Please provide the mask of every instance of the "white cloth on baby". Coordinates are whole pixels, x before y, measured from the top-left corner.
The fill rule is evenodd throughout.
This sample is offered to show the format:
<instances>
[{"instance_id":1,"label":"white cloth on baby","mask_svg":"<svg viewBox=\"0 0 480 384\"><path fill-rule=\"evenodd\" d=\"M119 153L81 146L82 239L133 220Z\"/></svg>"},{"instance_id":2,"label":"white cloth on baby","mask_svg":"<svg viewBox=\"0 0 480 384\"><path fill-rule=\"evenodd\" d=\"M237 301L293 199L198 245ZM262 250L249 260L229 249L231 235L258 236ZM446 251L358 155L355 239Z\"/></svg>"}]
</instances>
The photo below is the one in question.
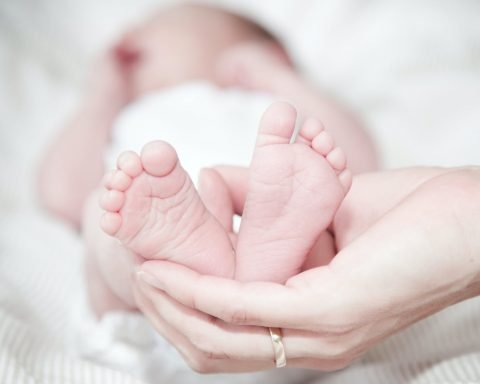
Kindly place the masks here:
<instances>
[{"instance_id":1,"label":"white cloth on baby","mask_svg":"<svg viewBox=\"0 0 480 384\"><path fill-rule=\"evenodd\" d=\"M220 164L231 164L248 166L253 149L259 121L263 112L273 99L265 94L235 90L220 90L205 82L198 82L176 87L163 91L151 93L130 105L120 115L115 125L112 142L107 152L106 162L110 166L115 166L116 158L121 151L128 150L140 151L143 145L152 140L164 140L173 145L177 151L182 165L196 182L200 168Z\"/></svg>"}]
</instances>

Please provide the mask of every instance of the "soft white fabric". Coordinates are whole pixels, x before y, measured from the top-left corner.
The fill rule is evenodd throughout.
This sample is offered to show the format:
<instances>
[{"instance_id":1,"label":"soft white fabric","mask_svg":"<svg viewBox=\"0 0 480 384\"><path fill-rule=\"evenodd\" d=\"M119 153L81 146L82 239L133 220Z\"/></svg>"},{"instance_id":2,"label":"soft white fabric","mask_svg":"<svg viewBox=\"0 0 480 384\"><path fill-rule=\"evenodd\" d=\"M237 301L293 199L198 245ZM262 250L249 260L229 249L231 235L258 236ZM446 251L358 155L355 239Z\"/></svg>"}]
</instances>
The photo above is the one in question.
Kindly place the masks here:
<instances>
[{"instance_id":1,"label":"soft white fabric","mask_svg":"<svg viewBox=\"0 0 480 384\"><path fill-rule=\"evenodd\" d=\"M158 340L142 318L113 313L100 324L94 322L82 297L82 243L76 233L50 217L36 206L35 171L41 154L74 105L82 86L85 70L93 55L111 42L118 32L156 7L170 2L149 0L107 2L63 0L26 1L0 2L0 161L3 165L0 180L0 383L134 383L136 376L150 382L187 382L182 375L187 371L170 347ZM361 115L377 140L386 166L427 164L456 165L480 162L479 140L480 108L479 2L475 0L420 0L413 2L386 0L359 1L355 0L288 0L246 1L218 0L213 2L251 16L277 33L291 51L300 69L324 91L347 103ZM479 300L474 299L455 306L418 324L377 347L356 364L343 371L319 376L318 383L463 383L480 381ZM165 138L169 127L181 129L181 135L209 120L213 124L202 126L202 132L209 132L217 125L227 124L221 135L231 132L234 151L226 161L246 161L256 123L267 97L259 95L252 98L241 92L232 92L224 97L219 91L205 85L197 84L170 91L169 97L180 102L168 106L167 94L154 96L126 112L119 123L119 133L147 118L141 116L142 109L166 108L172 110L147 114L153 118L142 128L157 127ZM218 159L207 156L194 148L180 149L183 162L189 170ZM216 144L205 135L199 149L205 150ZM241 121L249 136L239 136ZM161 361L163 371L155 371L155 361ZM174 115L188 105L188 113ZM135 143L136 150L144 143Z\"/></svg>"},{"instance_id":2,"label":"soft white fabric","mask_svg":"<svg viewBox=\"0 0 480 384\"><path fill-rule=\"evenodd\" d=\"M196 82L157 92L148 95L128 106L120 115L116 122L111 144L107 151L107 165L116 166L116 158L121 151L130 149L139 151L146 142L160 139L171 143L175 148L183 166L196 182L200 168L217 164L231 164L248 166L253 150L259 121L263 112L274 99L269 95L238 90L222 90L205 82Z\"/></svg>"}]
</instances>

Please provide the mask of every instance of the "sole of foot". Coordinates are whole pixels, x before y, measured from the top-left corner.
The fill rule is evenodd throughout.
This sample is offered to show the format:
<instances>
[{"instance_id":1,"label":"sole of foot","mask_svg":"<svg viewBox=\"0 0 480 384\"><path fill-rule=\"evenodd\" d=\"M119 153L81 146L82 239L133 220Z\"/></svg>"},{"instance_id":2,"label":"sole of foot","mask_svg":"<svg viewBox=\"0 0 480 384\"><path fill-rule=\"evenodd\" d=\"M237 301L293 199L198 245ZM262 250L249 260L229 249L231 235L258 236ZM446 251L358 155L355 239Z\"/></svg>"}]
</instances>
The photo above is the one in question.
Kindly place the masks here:
<instances>
[{"instance_id":1,"label":"sole of foot","mask_svg":"<svg viewBox=\"0 0 480 384\"><path fill-rule=\"evenodd\" d=\"M327 229L351 185L353 175L346 167L346 160L344 152L334 144L332 137L325 130L321 122L315 119L307 119L300 128L295 143L290 142L295 129L296 111L291 105L278 101L268 108L261 121L255 149L251 164L248 191L237 246L237 264L236 277L240 280L257 280L283 282L291 276L298 273L309 251L321 233Z\"/></svg>"},{"instance_id":2,"label":"sole of foot","mask_svg":"<svg viewBox=\"0 0 480 384\"><path fill-rule=\"evenodd\" d=\"M100 224L104 232L116 238L126 247L143 258L169 260L185 265L203 273L232 277L234 269L234 256L228 234L204 206L190 178L181 166L174 148L164 141L155 141L145 145L140 155L130 151L124 153L119 156L116 170L106 175L104 181L105 191L100 199L100 206L105 211Z\"/></svg>"}]
</instances>

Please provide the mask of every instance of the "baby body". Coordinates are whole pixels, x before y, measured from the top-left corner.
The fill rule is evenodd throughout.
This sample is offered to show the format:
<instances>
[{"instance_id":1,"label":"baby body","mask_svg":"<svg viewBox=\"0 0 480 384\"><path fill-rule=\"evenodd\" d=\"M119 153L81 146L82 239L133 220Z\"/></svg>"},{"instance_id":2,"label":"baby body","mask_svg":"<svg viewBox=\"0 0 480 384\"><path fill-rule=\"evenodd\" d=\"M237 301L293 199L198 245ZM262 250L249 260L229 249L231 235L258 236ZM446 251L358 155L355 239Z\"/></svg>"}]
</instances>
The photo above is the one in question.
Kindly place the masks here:
<instances>
[{"instance_id":1,"label":"baby body","mask_svg":"<svg viewBox=\"0 0 480 384\"><path fill-rule=\"evenodd\" d=\"M188 240L182 236L187 233L197 243L201 241L194 236L204 239L202 251L186 248L179 251L185 259L178 260L175 252L162 250L160 244L173 242L158 240L163 229L147 235L142 232L142 238L130 244L131 235L128 230L126 235L116 229L112 230L112 221L121 218L122 224L138 221L137 214L142 217L151 215L138 209L129 208L127 204L145 204L145 198L130 190L131 182L148 175L148 183L161 182L163 191L168 190L165 181L169 179L155 174L155 170L147 168L144 157L148 155L149 150L161 159L154 169L159 169L160 164L168 164L171 158L176 160L177 156L167 144L158 142L147 146L138 166L138 158L132 153L126 152L118 159L118 170L108 174L105 183L106 191L101 198L101 205L107 212L102 221L102 227L109 234L118 236L127 249L143 259L166 259L187 264L206 273L233 277L244 280L265 280L282 282L301 269L307 254L317 238L330 222L335 211L349 186L349 172L344 173L339 181L336 174L341 174L345 166L343 152L333 147L331 138L316 120L308 120L300 132L312 130L317 134L300 144L289 144L295 125L295 111L287 105L278 104L266 119L274 127L282 128L282 124L287 124L285 136L278 145L281 150L285 150L286 157L284 164L274 151L270 151L267 157L260 160L250 169L260 172L264 169L266 180L277 168L280 172L272 190L260 193L260 198L253 195L255 200L248 202L255 207L242 213L256 219L256 212L264 207L263 200L267 201L273 198L280 202L273 208L283 210L285 205L290 212L282 222L281 214L276 212L261 214L281 226L273 229L270 224L265 225L264 234L273 233L272 248L264 250L265 245L260 245L258 252L267 254L255 255L252 245L246 244L244 256L238 254L238 247L242 248L242 240L238 244L231 224L233 209L229 192L223 188L221 180L222 167L218 171L208 170L202 173L199 185L203 203L196 204L196 192L191 188L190 179L178 163L182 189L186 179L189 185L187 197L175 191L173 200L187 201L188 205L181 207L174 205L176 212L172 224L179 233L167 234L184 245ZM146 142L158 136L166 138L186 155L189 173L199 171L202 167L220 163L242 165L248 165L256 133L252 127L260 112L268 103L268 98L262 95L255 97L242 92L226 92L203 85L193 85L150 96L132 107L119 119L118 130L114 135L113 148L108 152L115 153L126 147L139 148L132 143ZM294 206L288 207L289 197L282 198L281 183L285 183L291 175L298 179L298 173L304 172L303 163L308 164L305 180L300 185L309 183L314 187L309 196L299 196ZM217 96L211 98L210 108L221 105L228 107L216 113L216 124L212 124L215 118L203 118L207 123L204 128L188 127L200 115L206 114L201 106L193 107L187 105L201 99L206 100L208 94ZM206 226L207 234L197 235L188 232L188 225L197 226L194 219L197 214L205 221L204 204L213 215L214 228L220 222L222 229L215 230ZM315 212L325 211L325 221L314 218L316 225L307 224L312 201L321 202L329 207L316 207ZM283 240L297 231L308 233L308 228L317 228L308 240L299 236L298 245L290 246ZM329 185L323 177L324 169L315 169L316 155L331 175L333 182L343 187L339 190ZM248 219L241 225L240 234L246 234L247 242L253 242L248 236L256 240L262 229L248 230ZM301 157L296 165L296 155L290 155L290 150L308 148L312 153L306 152L306 156L315 154L312 160ZM301 192L297 186L289 186L288 182L282 186L286 194ZM169 210L153 213L156 223L164 216L168 222ZM339 201L331 203L328 197L326 203L313 194L325 196L332 192L336 194L331 198ZM222 125L236 116L241 120L231 124L219 134ZM161 114L165 111L173 112L169 105L176 105L171 121ZM169 122L177 127L163 132L162 128L155 129L156 124L169 126ZM185 119L177 116L187 108L192 115ZM184 104L178 99L189 93L189 100ZM321 133L315 144L320 153L312 148L312 141ZM282 241L277 243L278 249L273 245L277 234ZM232 101L230 109L224 97L230 97ZM118 259L118 249L116 243L113 248ZM209 256L200 257L199 253L205 252ZM237 252L232 252L232 246L236 245ZM321 192L315 189L317 183ZM335 169L330 161L340 169ZM225 237L225 233L229 233L231 237ZM233 103L241 100L246 103ZM254 153L262 152L257 148ZM302 133L297 140L302 140ZM148 243L148 250L143 248ZM275 121L278 117L280 125ZM143 219L140 225L144 227Z\"/></svg>"},{"instance_id":2,"label":"baby body","mask_svg":"<svg viewBox=\"0 0 480 384\"><path fill-rule=\"evenodd\" d=\"M52 148L43 167L40 190L45 204L52 210L75 223L80 223L86 239L89 256L88 269L90 296L98 314L117 308L135 308L135 302L128 284L133 263L152 258L158 258L181 262L205 272L246 280L266 280L282 282L302 268L303 262L316 239L327 227L345 192L339 185L344 185L348 190L349 172L340 183L337 177L345 168L345 157L342 150L334 146L332 138L317 119L304 119L313 111L322 115L322 120L335 127L335 135L348 146L362 138L361 128L343 110L311 90L294 71L284 50L267 32L250 22L217 9L201 6L179 6L163 12L137 28L126 33L120 42L109 51L98 64L83 106ZM147 179L149 184L166 179L157 168L160 162L182 169L174 151L159 143L148 147L154 166L149 168L145 159L127 155L120 158L114 180L123 179L119 186L107 180L101 187L109 190L101 196L102 208L107 211L102 221L102 228L116 239L99 230L98 190L91 194L105 170L102 157L112 135L112 128L126 106L157 89L166 89L174 85L202 78L223 87L236 86L272 94L278 98L282 94L293 95L295 104L305 106L300 124L306 127L298 143L288 146L296 124L296 112L289 106L277 107L261 125L268 133L259 135L251 169L251 190L262 189L269 183L281 184L284 191L280 193L277 187L253 194L238 212L244 218L237 243L229 222L217 215L230 216L232 195L222 184L222 175L217 172L204 172L199 185L204 204L194 191L189 196L198 203L189 203L189 210L175 209L177 219L183 218L183 225L195 223L189 215L199 215L201 220L211 221L214 225L198 236L216 246L216 256L206 247L201 251L209 254L209 262L193 256L199 249L178 249L188 261L165 253L160 244L168 241L146 241L145 236L132 243L130 239L139 228L128 229L122 228L140 218L130 214L136 209L143 216L157 217L159 212L151 215L136 206L141 199L149 206L149 202L130 189L138 180ZM230 129L211 134L204 130L216 111L205 111L205 116L191 128L213 143L221 136L232 138ZM316 172L324 173L324 168L334 184L334 203L325 202L317 197L326 195L323 179ZM324 219L311 218L309 204L314 203L328 206ZM292 244L272 249L264 244L292 235ZM168 133L168 127L158 126L151 134L162 140ZM184 227L181 232L168 235L176 239L195 239ZM177 200L183 196L168 181L168 186ZM253 127L253 122L247 122L238 135ZM162 207L159 211L170 218L172 210ZM302 190L292 205L288 196ZM191 180L182 170L178 179ZM224 145L218 145L219 155L226 152ZM133 243L149 244L146 251ZM159 238L156 230L146 238ZM205 149L196 147L194 153L200 153ZM125 161L134 168L125 169ZM259 227L263 228L264 235L259 235ZM246 151L252 153L252 147L248 146ZM213 38L221 32L221 39ZM127 127L134 132L138 127ZM219 158L222 163L229 160Z\"/></svg>"},{"instance_id":3,"label":"baby body","mask_svg":"<svg viewBox=\"0 0 480 384\"><path fill-rule=\"evenodd\" d=\"M203 167L221 163L248 166L252 157L258 126L258 121L265 108L272 102L272 97L258 92L235 90L223 90L203 82L189 84L150 94L127 107L118 117L112 132L112 140L107 149L106 164L107 169L115 166L118 154L128 148L139 151L145 143L161 136L178 150L182 165L194 179ZM136 252L125 252L125 247L113 238L105 235L99 230L98 196L93 195L86 211L84 228L89 260L95 263L95 267L89 269L88 277L93 305L101 305L99 313L121 309L133 309L135 304L131 295L129 279L135 263L143 261ZM153 354L149 353L143 363L157 367L154 372L161 368L162 377L182 377L182 382L200 382L202 377L192 374L181 360L175 354L161 358L159 354L172 353L166 342L160 338L156 341L157 346ZM275 371L267 374L243 376L228 379L233 382L263 382L266 378L281 382L295 382L296 378L305 377L297 372L285 372L277 378ZM202 262L202 267L207 266L210 258L203 258L199 255L193 258ZM205 248L210 249L216 246L208 236ZM208 380L222 382L222 376ZM208 122L199 129L198 121ZM217 260L212 259L214 267L221 264ZM112 321L112 316L120 316L114 313L105 318ZM86 345L85 352L90 353L91 348ZM166 358L169 363L166 367L162 367ZM187 219L191 220L193 215L186 215ZM202 151L203 144L209 151ZM227 213L223 218L231 220ZM114 322L121 325L126 321ZM208 196L204 201L208 206ZM265 263L264 268L270 267Z\"/></svg>"},{"instance_id":4,"label":"baby body","mask_svg":"<svg viewBox=\"0 0 480 384\"><path fill-rule=\"evenodd\" d=\"M297 76L279 45L257 28L216 10L182 7L155 18L144 26L127 34L99 63L84 104L53 147L44 165L41 180L41 190L45 204L54 212L81 226L86 241L88 290L92 306L99 316L111 310L137 309L130 281L135 265L147 260L167 260L184 264L204 273L244 280L284 282L291 276L305 268L329 262L335 251L334 242L328 228L350 185L351 176L345 165L345 155L318 119L305 117L318 115L332 130L335 141L348 148L361 148L370 153L361 130L345 111L315 92ZM165 61L165 26L208 43L209 38L198 32L213 19L232 30L226 39L199 60L187 39L185 50L195 57L176 56L181 61L200 63L193 66L175 66L173 62ZM188 102L194 103L199 113L187 131L177 132L177 125L161 126L165 120L145 111L157 109L157 103L163 96L152 92L161 88L164 95L165 111L179 111L172 85L202 79L215 83L215 87L199 86L198 99L186 100L182 114L189 114ZM201 108L198 101L204 91L225 103L232 91L220 91L217 86L249 89L249 93L237 93L232 102L250 106L255 111L248 120L239 109L214 132L212 122L218 114L215 108ZM104 171L103 155L113 137L110 153L120 151L115 140L124 135L125 148L137 150L145 144L141 153L125 152L118 157L116 170L107 173L98 189L92 192ZM216 162L250 165L249 171L221 167L200 172L198 193L182 165L184 156L189 172ZM277 103L268 109L259 125L257 121L269 97L255 95L252 89L287 100L298 106L301 116L297 123L296 110L286 103ZM224 179L233 174L248 180L248 191L230 189ZM371 158L349 150L347 155L360 156L362 160L352 163L355 173L373 167ZM235 212L243 217L239 233L232 229L232 217ZM238 193L246 195L246 205L238 206ZM300 129L294 144L291 141L296 125ZM201 161L203 151L210 151L213 156ZM201 21L199 26L191 23L192 16ZM144 127L141 120L148 118L148 124ZM177 112L170 120L180 119ZM138 135L139 131L147 131L148 135ZM171 141L174 147L159 139ZM175 150L178 145L180 160Z\"/></svg>"}]
</instances>

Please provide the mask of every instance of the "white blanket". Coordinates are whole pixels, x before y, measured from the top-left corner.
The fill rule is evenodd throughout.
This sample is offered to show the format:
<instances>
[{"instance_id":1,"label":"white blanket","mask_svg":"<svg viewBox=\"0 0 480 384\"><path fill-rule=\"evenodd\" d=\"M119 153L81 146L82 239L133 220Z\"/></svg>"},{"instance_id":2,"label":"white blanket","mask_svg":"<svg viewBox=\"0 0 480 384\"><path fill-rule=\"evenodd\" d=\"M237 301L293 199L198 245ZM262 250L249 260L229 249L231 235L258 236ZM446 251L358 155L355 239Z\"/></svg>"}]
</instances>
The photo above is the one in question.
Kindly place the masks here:
<instances>
[{"instance_id":1,"label":"white blanket","mask_svg":"<svg viewBox=\"0 0 480 384\"><path fill-rule=\"evenodd\" d=\"M159 342L143 320L114 313L101 324L91 322L82 299L82 244L76 233L50 217L36 206L35 171L40 155L75 104L86 68L95 53L109 43L118 32L135 19L139 19L159 3L152 0L107 2L46 0L34 2L0 2L0 161L3 165L0 183L0 382L10 383L130 383L137 378L151 382L187 382L182 369L174 352L164 353L168 346ZM386 167L422 164L457 165L480 162L479 140L480 108L479 2L472 0L420 0L415 2L339 0L311 1L242 1L224 0L214 2L251 16L278 34L292 52L300 69L322 89L348 104L363 117L378 143ZM451 383L480 381L479 300L471 300L455 306L420 323L382 344L349 369L319 376L320 383ZM253 129L248 136L232 136L240 152L233 152L234 161L244 162L250 149L244 151L252 137L255 122L267 98L258 95L251 99L241 92L231 93L221 101L216 90L199 84L172 91L173 98L205 96L203 105L218 105L209 115L215 125L230 121L227 113L245 114L244 126ZM203 112L191 106L192 120L173 113L154 123L161 127L175 126L196 127ZM203 159L201 153L183 150L182 160L193 168L217 159ZM151 371L155 359L163 360L163 372ZM201 148L210 148L209 136ZM79 344L78 335L83 335L84 343Z\"/></svg>"}]
</instances>

